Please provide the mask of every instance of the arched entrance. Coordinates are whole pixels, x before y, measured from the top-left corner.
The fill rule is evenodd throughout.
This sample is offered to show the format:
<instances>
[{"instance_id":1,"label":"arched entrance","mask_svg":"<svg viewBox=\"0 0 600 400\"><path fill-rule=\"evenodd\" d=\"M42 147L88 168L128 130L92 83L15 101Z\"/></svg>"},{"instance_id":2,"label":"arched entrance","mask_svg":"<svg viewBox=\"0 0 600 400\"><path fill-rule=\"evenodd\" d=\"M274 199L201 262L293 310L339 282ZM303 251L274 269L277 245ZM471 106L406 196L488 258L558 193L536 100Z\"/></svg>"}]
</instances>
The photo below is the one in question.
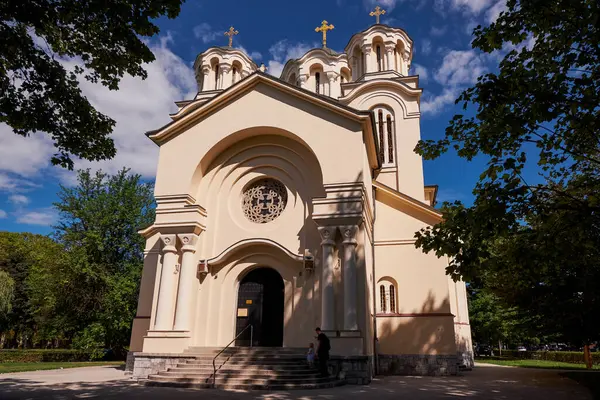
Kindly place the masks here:
<instances>
[{"instance_id":1,"label":"arched entrance","mask_svg":"<svg viewBox=\"0 0 600 400\"><path fill-rule=\"evenodd\" d=\"M239 287L236 315L236 336L247 326L251 324L253 328L252 346L259 346L278 347L283 345L284 282L279 273L271 268L259 268L251 271L241 280ZM236 341L235 346L250 346L250 328Z\"/></svg>"}]
</instances>

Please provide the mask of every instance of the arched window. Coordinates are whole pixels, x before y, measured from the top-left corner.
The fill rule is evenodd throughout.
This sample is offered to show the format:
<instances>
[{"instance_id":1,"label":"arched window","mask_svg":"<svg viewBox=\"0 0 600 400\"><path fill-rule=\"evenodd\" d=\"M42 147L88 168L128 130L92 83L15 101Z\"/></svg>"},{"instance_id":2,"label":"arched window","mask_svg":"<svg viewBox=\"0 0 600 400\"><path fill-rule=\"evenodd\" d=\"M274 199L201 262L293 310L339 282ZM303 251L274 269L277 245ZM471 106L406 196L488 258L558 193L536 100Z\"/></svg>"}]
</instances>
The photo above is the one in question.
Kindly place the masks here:
<instances>
[{"instance_id":1,"label":"arched window","mask_svg":"<svg viewBox=\"0 0 600 400\"><path fill-rule=\"evenodd\" d=\"M384 285L380 285L380 309L382 313L385 313L387 309L386 306L387 301L386 300L386 290Z\"/></svg>"},{"instance_id":2,"label":"arched window","mask_svg":"<svg viewBox=\"0 0 600 400\"><path fill-rule=\"evenodd\" d=\"M235 84L237 79L237 67L233 67L232 70L232 84Z\"/></svg>"},{"instance_id":3,"label":"arched window","mask_svg":"<svg viewBox=\"0 0 600 400\"><path fill-rule=\"evenodd\" d=\"M394 150L392 145L393 143L393 134L392 119L390 114L389 113L386 117L387 137L387 148L388 162L393 164L394 160Z\"/></svg>"},{"instance_id":4,"label":"arched window","mask_svg":"<svg viewBox=\"0 0 600 400\"><path fill-rule=\"evenodd\" d=\"M380 160L384 160L385 156L384 139L384 126L383 111L380 109L377 114L378 116L377 123L378 127L379 139L379 144L380 144L379 148Z\"/></svg>"},{"instance_id":5,"label":"arched window","mask_svg":"<svg viewBox=\"0 0 600 400\"><path fill-rule=\"evenodd\" d=\"M394 285L390 284L389 287L389 300L390 306L389 308L390 312L396 312L395 297L395 290Z\"/></svg>"},{"instance_id":6,"label":"arched window","mask_svg":"<svg viewBox=\"0 0 600 400\"><path fill-rule=\"evenodd\" d=\"M391 110L386 107L381 106L374 109L379 142L379 156L382 162L383 166L391 166L395 165L395 139L394 116Z\"/></svg>"},{"instance_id":7,"label":"arched window","mask_svg":"<svg viewBox=\"0 0 600 400\"><path fill-rule=\"evenodd\" d=\"M382 65L381 46L378 45L376 48L377 60L378 67L378 71L382 71L383 70Z\"/></svg>"},{"instance_id":8,"label":"arched window","mask_svg":"<svg viewBox=\"0 0 600 400\"><path fill-rule=\"evenodd\" d=\"M397 305L397 286L396 281L389 277L381 279L378 284L379 286L379 296L378 313L383 314L394 314L398 312Z\"/></svg>"},{"instance_id":9,"label":"arched window","mask_svg":"<svg viewBox=\"0 0 600 400\"><path fill-rule=\"evenodd\" d=\"M320 73L318 72L316 73L315 74L315 92L318 94L320 94Z\"/></svg>"},{"instance_id":10,"label":"arched window","mask_svg":"<svg viewBox=\"0 0 600 400\"><path fill-rule=\"evenodd\" d=\"M219 67L217 64L214 69L215 75L215 89L219 89Z\"/></svg>"}]
</instances>

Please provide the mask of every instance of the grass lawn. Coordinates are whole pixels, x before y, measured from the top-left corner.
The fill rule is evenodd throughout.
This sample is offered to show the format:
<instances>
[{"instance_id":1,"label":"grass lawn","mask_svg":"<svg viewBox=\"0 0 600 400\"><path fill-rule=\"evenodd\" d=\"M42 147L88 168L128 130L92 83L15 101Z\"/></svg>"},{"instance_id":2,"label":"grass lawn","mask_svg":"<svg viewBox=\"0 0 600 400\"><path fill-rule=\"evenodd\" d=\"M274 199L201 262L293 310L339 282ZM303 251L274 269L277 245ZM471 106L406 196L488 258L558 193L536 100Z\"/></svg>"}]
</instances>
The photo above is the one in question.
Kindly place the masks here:
<instances>
[{"instance_id":1,"label":"grass lawn","mask_svg":"<svg viewBox=\"0 0 600 400\"><path fill-rule=\"evenodd\" d=\"M492 364L506 366L510 366L526 368L560 369L571 370L584 370L586 369L584 364L576 364L563 362L540 360L521 360L499 359L477 357L476 362ZM594 365L593 371L600 371L600 366Z\"/></svg>"},{"instance_id":2,"label":"grass lawn","mask_svg":"<svg viewBox=\"0 0 600 400\"><path fill-rule=\"evenodd\" d=\"M4 373L34 371L67 368L110 365L119 366L125 365L123 361L119 362L28 362L12 362L0 363L0 374Z\"/></svg>"}]
</instances>

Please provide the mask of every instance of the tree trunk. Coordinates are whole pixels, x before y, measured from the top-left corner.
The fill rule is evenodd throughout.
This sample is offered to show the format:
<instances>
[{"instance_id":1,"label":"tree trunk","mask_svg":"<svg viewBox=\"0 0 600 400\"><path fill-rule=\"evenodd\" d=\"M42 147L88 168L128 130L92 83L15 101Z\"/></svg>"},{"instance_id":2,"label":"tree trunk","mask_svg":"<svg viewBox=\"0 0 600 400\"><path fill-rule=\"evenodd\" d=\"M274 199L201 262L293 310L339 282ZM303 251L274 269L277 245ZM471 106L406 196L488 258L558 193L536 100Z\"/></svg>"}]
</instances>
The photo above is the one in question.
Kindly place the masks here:
<instances>
[{"instance_id":1,"label":"tree trunk","mask_svg":"<svg viewBox=\"0 0 600 400\"><path fill-rule=\"evenodd\" d=\"M593 365L592 355L591 355L590 351L589 344L586 344L584 347L584 359L586 366L587 369L591 369Z\"/></svg>"},{"instance_id":2,"label":"tree trunk","mask_svg":"<svg viewBox=\"0 0 600 400\"><path fill-rule=\"evenodd\" d=\"M499 355L501 358L502 354L502 343L500 339L499 341Z\"/></svg>"}]
</instances>

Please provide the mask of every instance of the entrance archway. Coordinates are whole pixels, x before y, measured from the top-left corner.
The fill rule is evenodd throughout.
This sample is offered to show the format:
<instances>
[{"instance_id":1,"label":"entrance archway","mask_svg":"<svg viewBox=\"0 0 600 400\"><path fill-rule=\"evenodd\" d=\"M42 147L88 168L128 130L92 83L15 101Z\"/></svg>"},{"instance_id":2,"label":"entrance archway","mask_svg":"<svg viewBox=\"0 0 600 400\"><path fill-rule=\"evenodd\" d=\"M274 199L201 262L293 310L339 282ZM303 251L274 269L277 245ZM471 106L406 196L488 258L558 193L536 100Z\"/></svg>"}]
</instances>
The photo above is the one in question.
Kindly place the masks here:
<instances>
[{"instance_id":1,"label":"entrance archway","mask_svg":"<svg viewBox=\"0 0 600 400\"><path fill-rule=\"evenodd\" d=\"M236 315L236 336L249 325L253 325L252 346L279 347L283 345L284 282L280 274L272 268L259 268L251 271L241 280L238 291L238 297ZM236 341L235 346L250 346L250 329L248 329Z\"/></svg>"}]
</instances>

